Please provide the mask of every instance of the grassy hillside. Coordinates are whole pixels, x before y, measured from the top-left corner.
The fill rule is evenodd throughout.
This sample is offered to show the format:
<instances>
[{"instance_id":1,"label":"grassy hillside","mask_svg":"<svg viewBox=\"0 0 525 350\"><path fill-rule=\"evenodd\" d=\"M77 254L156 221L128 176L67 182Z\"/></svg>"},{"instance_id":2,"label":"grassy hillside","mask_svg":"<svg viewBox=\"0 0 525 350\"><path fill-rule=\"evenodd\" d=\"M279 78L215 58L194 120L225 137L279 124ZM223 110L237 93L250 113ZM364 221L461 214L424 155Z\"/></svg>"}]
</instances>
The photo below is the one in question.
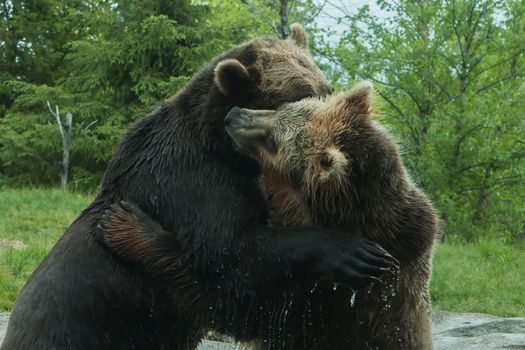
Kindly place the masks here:
<instances>
[{"instance_id":1,"label":"grassy hillside","mask_svg":"<svg viewBox=\"0 0 525 350\"><path fill-rule=\"evenodd\" d=\"M511 246L492 241L482 241L478 243L466 245L448 243L437 247L435 258L433 278L431 288L434 308L448 311L489 313L504 316L525 316L525 256L522 246ZM0 190L0 249L0 310L9 310L23 284L67 227L86 206L91 200L91 196L45 189ZM20 245L21 241L25 248L15 249L10 245Z\"/></svg>"}]
</instances>

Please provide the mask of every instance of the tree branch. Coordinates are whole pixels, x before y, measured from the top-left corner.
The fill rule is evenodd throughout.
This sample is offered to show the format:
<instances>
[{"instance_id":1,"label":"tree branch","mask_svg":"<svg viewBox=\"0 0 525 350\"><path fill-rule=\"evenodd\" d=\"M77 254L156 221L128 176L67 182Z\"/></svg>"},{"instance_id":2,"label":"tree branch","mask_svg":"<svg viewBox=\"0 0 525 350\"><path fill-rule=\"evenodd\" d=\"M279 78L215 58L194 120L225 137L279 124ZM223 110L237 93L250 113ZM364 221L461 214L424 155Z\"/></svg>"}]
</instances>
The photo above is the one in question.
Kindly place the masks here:
<instances>
[{"instance_id":1,"label":"tree branch","mask_svg":"<svg viewBox=\"0 0 525 350\"><path fill-rule=\"evenodd\" d=\"M250 1L246 0L242 1L247 5L259 16L270 26L277 35L281 35L280 34L279 28L275 25L275 21L269 17L262 11L259 10L257 6Z\"/></svg>"},{"instance_id":2,"label":"tree branch","mask_svg":"<svg viewBox=\"0 0 525 350\"><path fill-rule=\"evenodd\" d=\"M514 78L512 75L508 75L504 77L486 85L476 90L476 93L479 93L496 85L504 81Z\"/></svg>"},{"instance_id":3,"label":"tree branch","mask_svg":"<svg viewBox=\"0 0 525 350\"><path fill-rule=\"evenodd\" d=\"M456 142L455 145L455 149L454 153L455 157L459 157L460 149L462 144L468 135L472 133L483 126L483 124L478 124L473 127L465 132Z\"/></svg>"},{"instance_id":4,"label":"tree branch","mask_svg":"<svg viewBox=\"0 0 525 350\"><path fill-rule=\"evenodd\" d=\"M307 19L305 19L303 23L302 23L305 27L311 23L324 9L328 1L329 0L325 0L322 5L318 6L317 11L313 14Z\"/></svg>"},{"instance_id":5,"label":"tree branch","mask_svg":"<svg viewBox=\"0 0 525 350\"><path fill-rule=\"evenodd\" d=\"M52 115L54 116L59 128L59 129L63 142L65 137L63 128L62 123L60 119L59 110L57 104L55 107L56 112L53 111L49 101L47 101L47 105Z\"/></svg>"},{"instance_id":6,"label":"tree branch","mask_svg":"<svg viewBox=\"0 0 525 350\"><path fill-rule=\"evenodd\" d=\"M393 108L394 108L399 115L405 119L406 119L406 117L400 108L388 97L380 91L378 90L376 90L379 95Z\"/></svg>"},{"instance_id":7,"label":"tree branch","mask_svg":"<svg viewBox=\"0 0 525 350\"><path fill-rule=\"evenodd\" d=\"M82 122L81 124L79 127L79 128L75 134L75 135L71 144L71 149L75 145L79 137L81 136L91 127L98 121L96 120L94 120L86 126L84 127Z\"/></svg>"}]
</instances>

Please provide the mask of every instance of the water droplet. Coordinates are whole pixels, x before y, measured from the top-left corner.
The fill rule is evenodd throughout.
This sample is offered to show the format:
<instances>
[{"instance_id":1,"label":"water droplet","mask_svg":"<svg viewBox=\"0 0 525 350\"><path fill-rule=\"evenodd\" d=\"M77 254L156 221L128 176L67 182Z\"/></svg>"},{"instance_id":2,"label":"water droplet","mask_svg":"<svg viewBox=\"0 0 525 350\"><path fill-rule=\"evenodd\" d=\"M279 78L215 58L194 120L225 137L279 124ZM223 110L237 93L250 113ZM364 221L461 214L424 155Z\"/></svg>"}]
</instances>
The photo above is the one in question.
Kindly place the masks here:
<instances>
[{"instance_id":1,"label":"water droplet","mask_svg":"<svg viewBox=\"0 0 525 350\"><path fill-rule=\"evenodd\" d=\"M352 295L350 299L350 303L351 307L354 307L356 301L356 297L357 293L354 291L353 290Z\"/></svg>"}]
</instances>

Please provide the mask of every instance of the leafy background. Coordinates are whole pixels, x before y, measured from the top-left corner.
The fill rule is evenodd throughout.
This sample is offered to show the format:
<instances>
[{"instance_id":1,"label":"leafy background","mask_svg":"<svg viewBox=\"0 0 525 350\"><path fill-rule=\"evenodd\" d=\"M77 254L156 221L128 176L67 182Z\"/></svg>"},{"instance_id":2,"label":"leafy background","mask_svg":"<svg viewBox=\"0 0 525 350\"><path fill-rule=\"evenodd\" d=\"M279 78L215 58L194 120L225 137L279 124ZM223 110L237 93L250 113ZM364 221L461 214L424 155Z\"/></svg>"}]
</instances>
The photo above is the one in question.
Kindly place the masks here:
<instances>
[{"instance_id":1,"label":"leafy background","mask_svg":"<svg viewBox=\"0 0 525 350\"><path fill-rule=\"evenodd\" d=\"M376 1L374 5L357 7L346 1L288 0L287 7L289 22L302 22L309 30L311 51L328 77L339 90L347 89L357 80L368 79L374 82L378 91L379 116L398 138L407 164L414 178L429 194L439 208L444 223L443 232L448 239L470 242L485 238L513 244L522 242L525 236L524 179L525 137L524 98L525 2L516 0ZM0 6L0 188L41 187L58 187L61 156L61 141L57 127L46 105L46 101L73 115L73 133L83 123L97 122L75 144L71 160L69 190L92 193L96 188L119 139L132 122L151 111L162 100L176 93L197 70L222 51L256 36L278 35L280 2L264 0L2 0Z\"/></svg>"}]
</instances>

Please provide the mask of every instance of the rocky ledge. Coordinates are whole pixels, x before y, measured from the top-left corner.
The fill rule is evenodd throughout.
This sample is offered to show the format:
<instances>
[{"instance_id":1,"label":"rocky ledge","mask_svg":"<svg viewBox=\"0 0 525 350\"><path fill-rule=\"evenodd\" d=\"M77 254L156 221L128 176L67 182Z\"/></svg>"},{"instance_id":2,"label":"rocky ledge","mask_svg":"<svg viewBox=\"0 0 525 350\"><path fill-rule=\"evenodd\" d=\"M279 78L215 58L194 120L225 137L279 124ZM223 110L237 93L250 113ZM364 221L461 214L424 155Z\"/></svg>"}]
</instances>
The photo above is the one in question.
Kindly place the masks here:
<instances>
[{"instance_id":1,"label":"rocky ledge","mask_svg":"<svg viewBox=\"0 0 525 350\"><path fill-rule=\"evenodd\" d=\"M433 338L435 350L499 350L518 349L525 350L525 318L502 318L494 316L482 314L465 313L465 314L445 312L434 312L433 317Z\"/></svg>"},{"instance_id":2,"label":"rocky ledge","mask_svg":"<svg viewBox=\"0 0 525 350\"><path fill-rule=\"evenodd\" d=\"M435 350L501 350L518 349L525 350L525 318L502 318L489 315L467 313L463 314L447 312L433 312L433 337ZM229 344L212 341L204 341L201 345L198 350L240 350L241 347ZM0 314L0 344L4 337L9 315L7 312Z\"/></svg>"}]
</instances>

